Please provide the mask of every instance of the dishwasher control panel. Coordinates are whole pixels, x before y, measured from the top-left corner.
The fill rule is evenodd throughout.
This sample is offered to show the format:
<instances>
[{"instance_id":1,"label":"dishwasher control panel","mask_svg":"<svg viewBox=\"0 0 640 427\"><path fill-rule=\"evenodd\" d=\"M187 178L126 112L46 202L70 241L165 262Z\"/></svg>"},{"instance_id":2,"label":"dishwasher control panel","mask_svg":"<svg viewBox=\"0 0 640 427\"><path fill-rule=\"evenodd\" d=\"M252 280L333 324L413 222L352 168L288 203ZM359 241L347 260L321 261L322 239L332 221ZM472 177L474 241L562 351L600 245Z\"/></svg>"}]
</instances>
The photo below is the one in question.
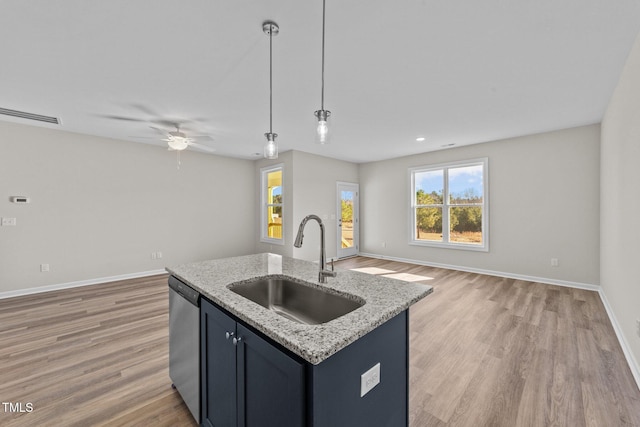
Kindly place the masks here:
<instances>
[{"instance_id":1,"label":"dishwasher control panel","mask_svg":"<svg viewBox=\"0 0 640 427\"><path fill-rule=\"evenodd\" d=\"M199 306L200 298L199 292L190 287L175 277L170 275L169 280L169 287L175 291L184 298L196 306Z\"/></svg>"}]
</instances>

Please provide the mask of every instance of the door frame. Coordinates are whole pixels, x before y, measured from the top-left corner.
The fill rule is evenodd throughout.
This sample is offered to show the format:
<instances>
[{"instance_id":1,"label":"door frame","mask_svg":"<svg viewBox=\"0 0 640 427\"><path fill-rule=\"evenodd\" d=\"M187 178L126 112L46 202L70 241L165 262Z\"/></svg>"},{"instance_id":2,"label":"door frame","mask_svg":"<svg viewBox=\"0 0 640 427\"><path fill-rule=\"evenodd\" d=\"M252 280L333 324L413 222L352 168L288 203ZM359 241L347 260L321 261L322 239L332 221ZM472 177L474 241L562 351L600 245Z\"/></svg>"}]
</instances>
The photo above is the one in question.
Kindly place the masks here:
<instances>
[{"instance_id":1,"label":"door frame","mask_svg":"<svg viewBox=\"0 0 640 427\"><path fill-rule=\"evenodd\" d=\"M336 184L336 255L337 259L347 258L348 257L357 256L359 252L359 184L356 183L337 181ZM340 193L344 190L354 192L353 217L353 248L343 249L341 244L342 240L342 229L341 225L342 213L341 204L342 198Z\"/></svg>"}]
</instances>

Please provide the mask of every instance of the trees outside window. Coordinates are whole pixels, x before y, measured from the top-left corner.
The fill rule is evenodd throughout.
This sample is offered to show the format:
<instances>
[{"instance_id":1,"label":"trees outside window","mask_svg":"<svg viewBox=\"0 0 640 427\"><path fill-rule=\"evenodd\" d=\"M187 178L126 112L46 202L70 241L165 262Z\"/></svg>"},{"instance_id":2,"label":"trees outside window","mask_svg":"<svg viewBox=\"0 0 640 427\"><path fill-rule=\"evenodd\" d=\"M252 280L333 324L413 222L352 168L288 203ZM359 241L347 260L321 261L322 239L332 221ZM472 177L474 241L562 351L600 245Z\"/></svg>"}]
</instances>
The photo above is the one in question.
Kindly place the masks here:
<instances>
[{"instance_id":1,"label":"trees outside window","mask_svg":"<svg viewBox=\"0 0 640 427\"><path fill-rule=\"evenodd\" d=\"M261 169L261 187L262 191L261 216L261 241L272 243L283 244L282 228L283 226L283 169L281 165L273 167L265 168Z\"/></svg>"},{"instance_id":2,"label":"trees outside window","mask_svg":"<svg viewBox=\"0 0 640 427\"><path fill-rule=\"evenodd\" d=\"M430 246L438 246L487 251L488 247L488 178L488 158L468 161L420 167L410 169L411 185L411 244Z\"/></svg>"}]
</instances>

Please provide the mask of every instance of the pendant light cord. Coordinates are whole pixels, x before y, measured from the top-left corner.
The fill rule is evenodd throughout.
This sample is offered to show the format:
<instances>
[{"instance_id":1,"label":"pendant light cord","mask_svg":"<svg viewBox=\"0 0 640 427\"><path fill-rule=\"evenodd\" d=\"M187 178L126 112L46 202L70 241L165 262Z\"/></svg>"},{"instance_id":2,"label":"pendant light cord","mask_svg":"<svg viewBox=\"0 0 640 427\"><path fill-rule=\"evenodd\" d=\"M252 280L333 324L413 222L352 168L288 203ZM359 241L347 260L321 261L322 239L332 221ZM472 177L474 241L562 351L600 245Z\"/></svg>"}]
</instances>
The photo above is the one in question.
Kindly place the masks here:
<instances>
[{"instance_id":1,"label":"pendant light cord","mask_svg":"<svg viewBox=\"0 0 640 427\"><path fill-rule=\"evenodd\" d=\"M272 25L269 32L270 54L269 68L270 80L270 133L272 133L272 79L272 43L273 27Z\"/></svg>"},{"instance_id":2,"label":"pendant light cord","mask_svg":"<svg viewBox=\"0 0 640 427\"><path fill-rule=\"evenodd\" d=\"M324 73L325 51L325 0L323 0L322 24L322 62L321 85L321 110L324 110Z\"/></svg>"}]
</instances>

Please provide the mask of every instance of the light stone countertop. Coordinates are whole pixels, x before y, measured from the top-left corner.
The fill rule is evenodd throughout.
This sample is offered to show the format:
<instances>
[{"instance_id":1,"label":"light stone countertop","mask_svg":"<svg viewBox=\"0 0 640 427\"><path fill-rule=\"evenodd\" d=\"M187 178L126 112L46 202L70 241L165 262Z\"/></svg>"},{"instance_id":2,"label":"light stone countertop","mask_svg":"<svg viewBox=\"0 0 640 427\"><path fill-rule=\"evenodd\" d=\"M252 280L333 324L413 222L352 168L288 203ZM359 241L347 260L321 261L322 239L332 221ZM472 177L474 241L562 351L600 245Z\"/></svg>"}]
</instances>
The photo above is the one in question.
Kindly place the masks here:
<instances>
[{"instance_id":1,"label":"light stone countertop","mask_svg":"<svg viewBox=\"0 0 640 427\"><path fill-rule=\"evenodd\" d=\"M382 324L432 292L431 286L346 270L339 270L336 278L329 277L326 284L318 283L318 264L273 254L258 254L199 262L165 268L168 272L200 292L204 296L310 363L318 364ZM345 315L324 324L314 325L301 324L285 318L229 290L229 285L250 281L269 276L289 277L313 286L330 289L335 293L366 301L363 306Z\"/></svg>"}]
</instances>

